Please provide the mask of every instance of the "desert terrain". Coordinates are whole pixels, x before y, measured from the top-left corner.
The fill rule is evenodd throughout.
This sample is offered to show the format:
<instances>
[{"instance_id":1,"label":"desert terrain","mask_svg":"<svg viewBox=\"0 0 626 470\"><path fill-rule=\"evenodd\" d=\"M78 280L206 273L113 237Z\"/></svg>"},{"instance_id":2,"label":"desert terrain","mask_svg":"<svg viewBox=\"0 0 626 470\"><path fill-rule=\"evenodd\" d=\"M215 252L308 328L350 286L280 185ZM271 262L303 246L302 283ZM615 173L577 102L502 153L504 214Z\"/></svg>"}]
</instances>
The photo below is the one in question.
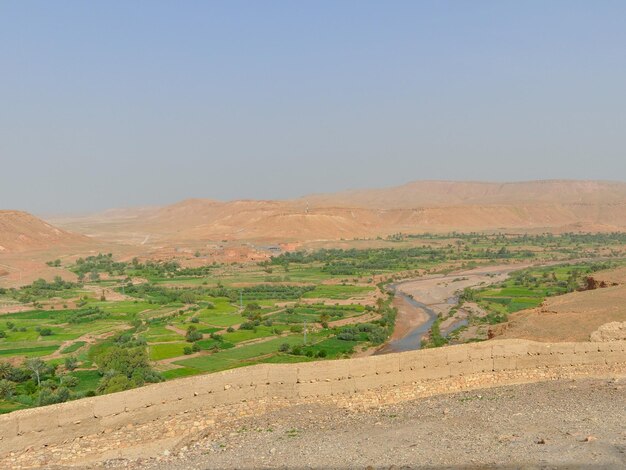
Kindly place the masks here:
<instances>
[{"instance_id":1,"label":"desert terrain","mask_svg":"<svg viewBox=\"0 0 626 470\"><path fill-rule=\"evenodd\" d=\"M511 184L416 182L395 188L317 195L286 201L220 201L193 199L162 207L116 209L89 216L42 218L18 211L0 211L0 413L7 417L6 440L14 451L0 456L9 468L81 466L157 468L362 467L469 465L566 465L580 461L596 466L620 466L624 459L622 359L626 288L626 184L588 181L545 181ZM383 361L396 352L425 352L417 366L436 375L407 382L405 369L396 371L401 379L384 379L377 371L363 394L354 391L313 394L316 403L307 404L303 390L322 388L335 379L288 382L311 367L312 374L331 374L342 361ZM174 389L179 380L196 380L201 390L207 374L245 373L247 366L288 374L275 385L280 393L267 402L257 396L231 402L229 389L242 394L249 381L209 391L207 400L182 411L171 404L172 394L153 404L150 397ZM82 411L103 423L80 420L43 429L37 416L56 408ZM222 421L219 426L206 408L219 391L229 406L211 405ZM105 406L110 393L136 397L120 412L117 401ZM467 371L447 351L458 346L469 363ZM485 346L490 353L486 363L470 364ZM561 343L572 359L553 362ZM62 441L57 432L70 424L78 427ZM28 449L19 446L29 431L36 438ZM254 412L239 415L235 410L244 403ZM502 359L494 340L512 355ZM84 401L98 411L71 407ZM252 454L245 462L240 460L241 448ZM440 359L428 362L432 350ZM575 406L585 401L584 414ZM338 452L343 448L368 450ZM529 411L532 402L542 405Z\"/></svg>"},{"instance_id":2,"label":"desert terrain","mask_svg":"<svg viewBox=\"0 0 626 470\"><path fill-rule=\"evenodd\" d=\"M106 240L145 245L196 243L200 241L249 240L281 242L372 238L398 233L497 231L507 230L544 231L611 231L626 227L626 184L588 181L549 181L503 184L423 181L392 188L309 196L294 200L274 201L256 201L246 200L226 202L202 199L193 199L162 207L109 212L80 217L52 218L51 222L62 228Z\"/></svg>"},{"instance_id":3,"label":"desert terrain","mask_svg":"<svg viewBox=\"0 0 626 470\"><path fill-rule=\"evenodd\" d=\"M445 468L623 468L626 464L626 433L623 426L626 406L626 376L618 379L577 379L477 390L414 400L392 405L384 405L369 411L349 411L338 407L302 404L230 423L193 441L177 454L165 453L147 458L107 462L105 468L183 469L274 468L340 469Z\"/></svg>"}]
</instances>

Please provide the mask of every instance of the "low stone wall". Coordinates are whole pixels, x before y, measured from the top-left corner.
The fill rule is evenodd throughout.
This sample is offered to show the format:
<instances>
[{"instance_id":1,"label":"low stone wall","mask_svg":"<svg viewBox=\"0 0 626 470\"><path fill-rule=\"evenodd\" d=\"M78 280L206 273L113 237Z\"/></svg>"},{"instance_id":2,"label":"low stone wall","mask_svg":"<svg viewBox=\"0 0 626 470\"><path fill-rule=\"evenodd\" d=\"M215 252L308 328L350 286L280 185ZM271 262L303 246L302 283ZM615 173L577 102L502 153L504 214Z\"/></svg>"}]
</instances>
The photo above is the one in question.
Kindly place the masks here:
<instances>
[{"instance_id":1,"label":"low stone wall","mask_svg":"<svg viewBox=\"0 0 626 470\"><path fill-rule=\"evenodd\" d=\"M476 389L483 380L486 386L493 386L493 380L489 380L489 375L505 371L546 370L573 367L605 367L626 363L626 341L571 343L540 343L522 340L498 340L488 342L354 359L294 364L275 364L259 365L152 385L138 389L56 405L14 412L0 417L0 457L26 449L65 443L79 437L108 432L128 426L135 426L191 411L216 409L245 402L254 410L254 403L284 402L323 397L348 396L389 388L415 385L422 391L444 379L459 377L470 379Z\"/></svg>"}]
</instances>

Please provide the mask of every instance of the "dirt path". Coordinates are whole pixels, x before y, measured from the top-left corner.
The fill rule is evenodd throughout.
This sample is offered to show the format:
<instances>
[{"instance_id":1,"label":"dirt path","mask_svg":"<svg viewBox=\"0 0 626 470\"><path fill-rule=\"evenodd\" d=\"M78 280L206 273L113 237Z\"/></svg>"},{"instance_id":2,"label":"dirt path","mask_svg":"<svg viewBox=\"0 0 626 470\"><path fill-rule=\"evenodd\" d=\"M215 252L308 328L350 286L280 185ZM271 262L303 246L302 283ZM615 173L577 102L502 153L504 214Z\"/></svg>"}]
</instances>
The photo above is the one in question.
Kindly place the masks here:
<instances>
[{"instance_id":1,"label":"dirt path","mask_svg":"<svg viewBox=\"0 0 626 470\"><path fill-rule=\"evenodd\" d=\"M43 360L50 360L63 357L61 351L75 343L80 342L85 342L86 344L82 346L76 352L88 345L92 345L101 340L109 338L119 332L131 328L125 325L121 325L110 331L97 335L90 333L85 334L75 339L64 341L54 353L42 357Z\"/></svg>"},{"instance_id":2,"label":"dirt path","mask_svg":"<svg viewBox=\"0 0 626 470\"><path fill-rule=\"evenodd\" d=\"M339 327L349 325L354 325L360 323L365 323L374 321L382 317L380 314L374 312L370 312L359 316L355 316L329 322L328 323L329 328Z\"/></svg>"}]
</instances>

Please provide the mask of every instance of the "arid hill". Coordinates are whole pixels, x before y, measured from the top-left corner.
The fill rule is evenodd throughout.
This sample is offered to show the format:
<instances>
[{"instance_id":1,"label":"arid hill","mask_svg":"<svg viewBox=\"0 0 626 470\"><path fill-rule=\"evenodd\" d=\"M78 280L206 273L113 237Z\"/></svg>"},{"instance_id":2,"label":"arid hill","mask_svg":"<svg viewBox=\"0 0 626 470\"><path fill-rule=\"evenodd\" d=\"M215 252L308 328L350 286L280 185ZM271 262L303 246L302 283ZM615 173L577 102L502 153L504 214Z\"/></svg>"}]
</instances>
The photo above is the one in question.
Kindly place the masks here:
<instances>
[{"instance_id":1,"label":"arid hill","mask_svg":"<svg viewBox=\"0 0 626 470\"><path fill-rule=\"evenodd\" d=\"M399 232L412 233L428 232L516 230L521 231L614 231L626 228L626 183L586 181L540 181L517 183L492 183L420 181L393 188L352 191L322 195L313 195L294 200L276 201L258 201L246 200L226 202L204 199L190 199L166 207L98 214L93 216L55 220L60 226L107 240L138 244L171 244L207 240L264 240L269 241L310 240L331 240L381 236Z\"/></svg>"},{"instance_id":2,"label":"arid hill","mask_svg":"<svg viewBox=\"0 0 626 470\"><path fill-rule=\"evenodd\" d=\"M489 206L536 204L556 204L560 205L583 204L601 205L626 203L626 183L601 181L549 180L504 183L437 181L415 181L400 186L388 188L345 191L327 194L315 194L301 199L313 206L326 207L331 206L391 209L426 207L445 207L462 205Z\"/></svg>"},{"instance_id":3,"label":"arid hill","mask_svg":"<svg viewBox=\"0 0 626 470\"><path fill-rule=\"evenodd\" d=\"M68 246L74 246L78 244L86 244L89 240L83 235L71 233L53 226L46 222L26 212L5 210L0 210L0 253L8 253L38 250L43 250L55 247Z\"/></svg>"}]
</instances>

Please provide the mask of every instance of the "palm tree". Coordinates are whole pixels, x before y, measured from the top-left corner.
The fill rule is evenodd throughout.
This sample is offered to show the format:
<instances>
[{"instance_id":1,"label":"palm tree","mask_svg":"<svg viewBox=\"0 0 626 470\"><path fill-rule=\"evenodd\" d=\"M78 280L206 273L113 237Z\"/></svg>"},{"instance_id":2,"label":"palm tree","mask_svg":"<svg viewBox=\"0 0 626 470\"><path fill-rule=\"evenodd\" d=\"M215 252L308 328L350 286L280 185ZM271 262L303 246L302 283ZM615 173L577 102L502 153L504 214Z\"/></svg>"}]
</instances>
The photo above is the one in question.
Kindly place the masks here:
<instances>
[{"instance_id":1,"label":"palm tree","mask_svg":"<svg viewBox=\"0 0 626 470\"><path fill-rule=\"evenodd\" d=\"M2 379L0 379L0 399L6 399L11 398L15 390L15 383L12 382L8 380Z\"/></svg>"},{"instance_id":2,"label":"palm tree","mask_svg":"<svg viewBox=\"0 0 626 470\"><path fill-rule=\"evenodd\" d=\"M8 362L4 362L0 363L0 380L3 379L9 379L12 374L13 368Z\"/></svg>"}]
</instances>

